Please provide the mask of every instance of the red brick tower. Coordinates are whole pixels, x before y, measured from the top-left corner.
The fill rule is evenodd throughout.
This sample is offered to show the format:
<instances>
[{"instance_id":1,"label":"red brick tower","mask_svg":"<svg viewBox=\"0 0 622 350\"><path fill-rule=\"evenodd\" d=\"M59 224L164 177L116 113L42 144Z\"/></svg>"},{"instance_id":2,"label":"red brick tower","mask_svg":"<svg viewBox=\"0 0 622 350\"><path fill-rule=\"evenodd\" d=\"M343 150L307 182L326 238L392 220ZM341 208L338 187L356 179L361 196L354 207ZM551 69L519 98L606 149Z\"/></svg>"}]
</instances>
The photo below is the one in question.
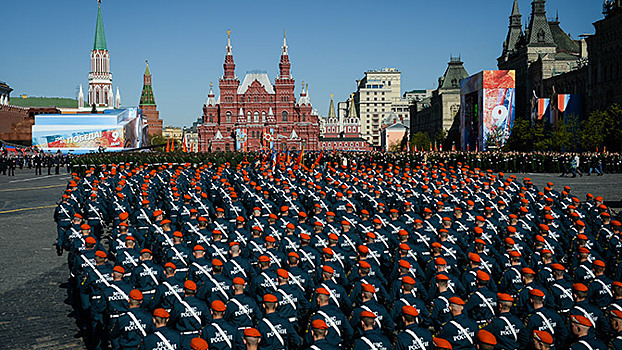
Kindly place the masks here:
<instances>
[{"instance_id":1,"label":"red brick tower","mask_svg":"<svg viewBox=\"0 0 622 350\"><path fill-rule=\"evenodd\" d=\"M149 135L162 135L162 129L163 121L159 117L159 113L157 109L153 92L150 72L148 63L146 60L146 69L143 77L144 83L139 104L139 108L142 109L142 113L147 119Z\"/></svg>"}]
</instances>

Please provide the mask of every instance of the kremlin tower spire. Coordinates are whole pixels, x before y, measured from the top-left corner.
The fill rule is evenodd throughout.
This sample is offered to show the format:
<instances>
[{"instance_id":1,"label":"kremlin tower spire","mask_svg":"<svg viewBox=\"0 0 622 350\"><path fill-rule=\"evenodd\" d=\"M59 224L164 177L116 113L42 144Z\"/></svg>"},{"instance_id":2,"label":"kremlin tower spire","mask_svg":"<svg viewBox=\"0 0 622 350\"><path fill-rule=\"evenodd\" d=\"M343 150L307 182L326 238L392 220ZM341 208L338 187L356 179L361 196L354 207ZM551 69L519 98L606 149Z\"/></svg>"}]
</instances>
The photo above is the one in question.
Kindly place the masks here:
<instances>
[{"instance_id":1,"label":"kremlin tower spire","mask_svg":"<svg viewBox=\"0 0 622 350\"><path fill-rule=\"evenodd\" d=\"M235 76L235 65L232 52L231 37L231 31L229 30L228 29L227 34L228 37L227 42L225 62L223 66L224 68L224 78L227 79L233 79Z\"/></svg>"},{"instance_id":2,"label":"kremlin tower spire","mask_svg":"<svg viewBox=\"0 0 622 350\"><path fill-rule=\"evenodd\" d=\"M148 126L149 134L152 135L156 134L162 136L162 126L163 122L159 117L152 86L152 78L149 67L149 61L145 60L146 66L143 78L143 87L139 103L139 107L142 111L143 116L146 117ZM120 106L120 97L118 94L119 102Z\"/></svg>"},{"instance_id":3,"label":"kremlin tower spire","mask_svg":"<svg viewBox=\"0 0 622 350\"><path fill-rule=\"evenodd\" d=\"M289 79L291 78L290 73L291 63L290 65L288 53L288 48L286 40L286 35L284 30L283 35L283 43L281 57L279 65L280 70L280 74L279 78L284 79Z\"/></svg>"},{"instance_id":4,"label":"kremlin tower spire","mask_svg":"<svg viewBox=\"0 0 622 350\"><path fill-rule=\"evenodd\" d=\"M98 1L98 9L94 42L93 48L91 52L91 69L89 75L89 82L88 103L89 107L93 105L97 107L112 108L114 103L114 96L112 88L112 75L110 71L110 59L109 52L107 48L100 1Z\"/></svg>"}]
</instances>

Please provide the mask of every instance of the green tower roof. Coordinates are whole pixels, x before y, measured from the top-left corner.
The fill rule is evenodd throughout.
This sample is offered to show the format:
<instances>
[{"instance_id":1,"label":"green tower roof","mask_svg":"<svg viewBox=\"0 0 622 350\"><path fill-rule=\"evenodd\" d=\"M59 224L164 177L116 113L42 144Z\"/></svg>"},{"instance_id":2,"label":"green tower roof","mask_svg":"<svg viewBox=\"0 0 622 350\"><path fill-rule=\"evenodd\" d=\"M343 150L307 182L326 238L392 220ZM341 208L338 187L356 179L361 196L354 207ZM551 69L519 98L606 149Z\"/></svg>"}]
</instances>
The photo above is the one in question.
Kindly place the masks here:
<instances>
[{"instance_id":1,"label":"green tower roof","mask_svg":"<svg viewBox=\"0 0 622 350\"><path fill-rule=\"evenodd\" d=\"M93 50L107 50L103 21L101 11L101 6L99 6L98 9L95 37Z\"/></svg>"}]
</instances>

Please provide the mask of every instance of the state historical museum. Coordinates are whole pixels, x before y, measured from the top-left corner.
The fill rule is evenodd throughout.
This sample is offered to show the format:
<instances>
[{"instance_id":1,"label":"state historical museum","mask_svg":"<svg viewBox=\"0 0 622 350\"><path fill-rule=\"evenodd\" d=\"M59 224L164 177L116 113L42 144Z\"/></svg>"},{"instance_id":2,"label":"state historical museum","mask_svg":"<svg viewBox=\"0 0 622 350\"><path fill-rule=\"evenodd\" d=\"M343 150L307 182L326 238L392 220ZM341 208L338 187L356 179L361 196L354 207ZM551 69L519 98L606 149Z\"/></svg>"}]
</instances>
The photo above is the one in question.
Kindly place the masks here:
<instances>
[{"instance_id":1,"label":"state historical museum","mask_svg":"<svg viewBox=\"0 0 622 350\"><path fill-rule=\"evenodd\" d=\"M224 66L224 75L219 81L220 96L216 99L212 87L210 89L206 103L203 107L202 124L198 126L199 143L200 151L205 152L231 151L235 150L254 151L265 149L288 150L317 150L319 146L319 117L313 109L308 94L308 86L303 86L297 102L294 94L295 82L290 73L290 64L286 40L284 35L279 67L279 74L273 85L265 72L248 72L241 84L236 74L229 31Z\"/></svg>"}]
</instances>

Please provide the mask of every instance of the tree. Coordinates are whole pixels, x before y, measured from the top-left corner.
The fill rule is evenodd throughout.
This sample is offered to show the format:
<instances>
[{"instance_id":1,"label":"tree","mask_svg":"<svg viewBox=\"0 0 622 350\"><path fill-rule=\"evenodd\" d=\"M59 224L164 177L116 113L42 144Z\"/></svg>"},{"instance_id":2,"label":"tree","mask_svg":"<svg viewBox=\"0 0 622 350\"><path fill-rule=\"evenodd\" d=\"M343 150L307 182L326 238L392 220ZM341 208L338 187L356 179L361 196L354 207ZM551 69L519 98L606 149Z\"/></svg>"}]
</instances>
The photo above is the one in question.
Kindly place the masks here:
<instances>
[{"instance_id":1,"label":"tree","mask_svg":"<svg viewBox=\"0 0 622 350\"><path fill-rule=\"evenodd\" d=\"M554 127L552 135L552 148L556 151L577 151L580 146L580 126L577 115L571 114L564 118L563 122L560 122Z\"/></svg>"},{"instance_id":2,"label":"tree","mask_svg":"<svg viewBox=\"0 0 622 350\"><path fill-rule=\"evenodd\" d=\"M531 126L531 122L528 118L515 121L509 138L504 148L507 150L518 151L531 151L532 149L534 134L533 130Z\"/></svg>"},{"instance_id":3,"label":"tree","mask_svg":"<svg viewBox=\"0 0 622 350\"><path fill-rule=\"evenodd\" d=\"M418 132L413 135L411 142L411 148L414 144L418 150L428 149L430 146L431 142L430 138L428 134L424 132Z\"/></svg>"},{"instance_id":4,"label":"tree","mask_svg":"<svg viewBox=\"0 0 622 350\"><path fill-rule=\"evenodd\" d=\"M620 128L622 125L622 108L617 104L604 111L595 111L591 113L587 120L583 121L581 143L584 149L592 151L598 148L602 149L606 147L611 151L619 151L622 134Z\"/></svg>"}]
</instances>

